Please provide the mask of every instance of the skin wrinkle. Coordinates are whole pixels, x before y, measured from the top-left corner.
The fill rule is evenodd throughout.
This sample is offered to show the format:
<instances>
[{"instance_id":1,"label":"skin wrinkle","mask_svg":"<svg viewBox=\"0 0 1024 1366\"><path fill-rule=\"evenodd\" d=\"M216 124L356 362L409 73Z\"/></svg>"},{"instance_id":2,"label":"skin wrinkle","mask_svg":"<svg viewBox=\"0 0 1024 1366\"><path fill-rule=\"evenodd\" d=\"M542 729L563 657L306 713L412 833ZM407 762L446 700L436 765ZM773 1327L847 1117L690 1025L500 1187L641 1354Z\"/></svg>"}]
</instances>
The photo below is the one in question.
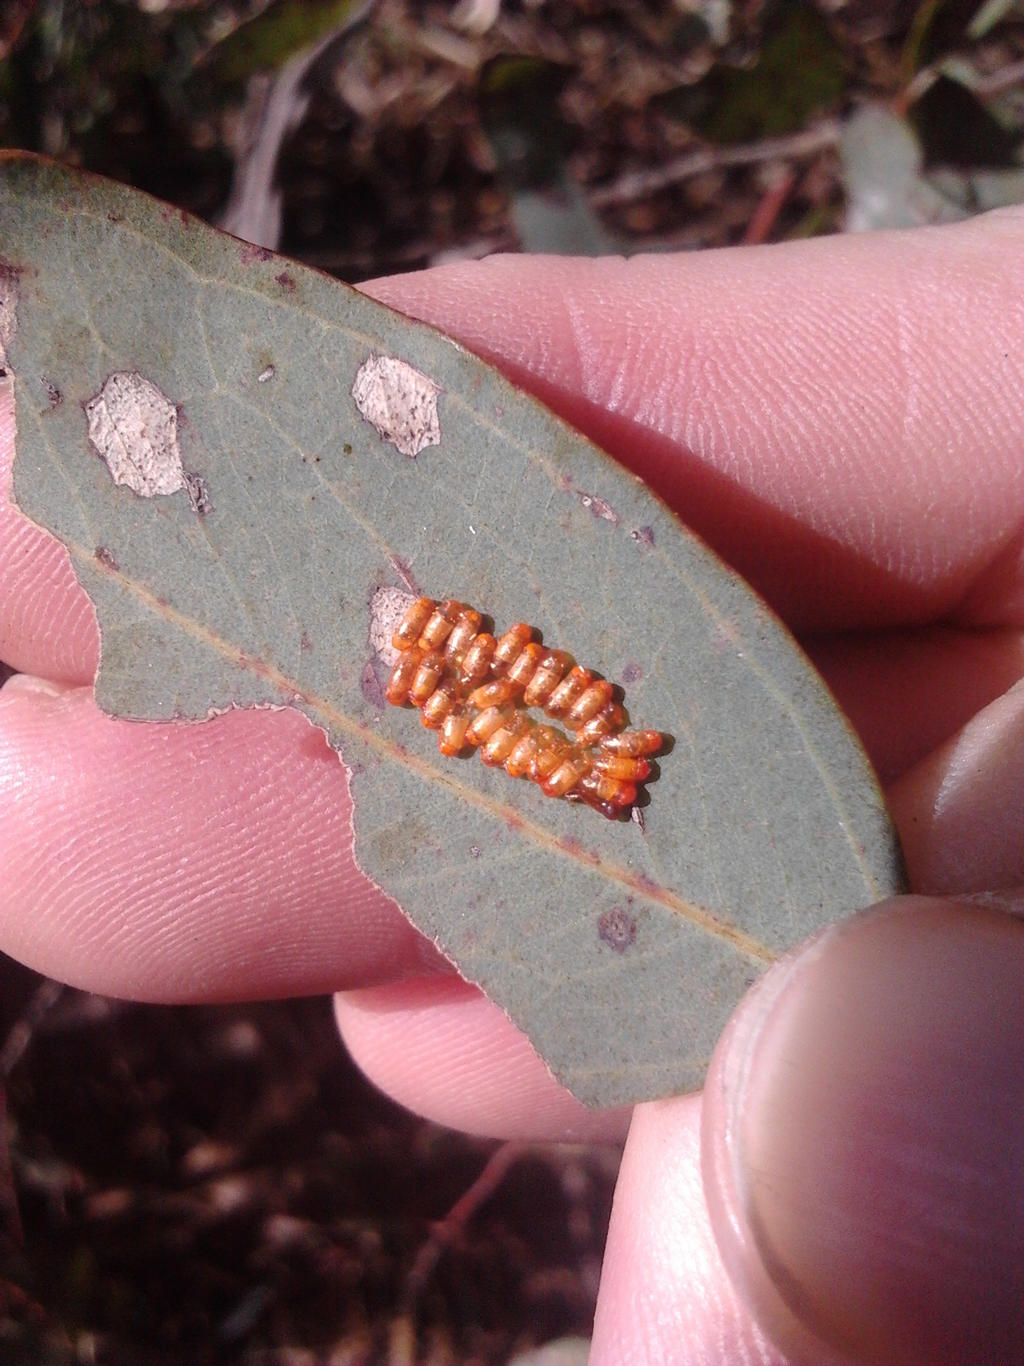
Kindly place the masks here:
<instances>
[{"instance_id":1,"label":"skin wrinkle","mask_svg":"<svg viewBox=\"0 0 1024 1366\"><path fill-rule=\"evenodd\" d=\"M922 406L917 378L918 368L918 356L911 342L910 325L905 308L896 300L893 312L895 324L896 359L898 363L899 382L894 386L902 402L902 407L897 428L904 449L913 449L914 439L914 423L921 417Z\"/></svg>"},{"instance_id":2,"label":"skin wrinkle","mask_svg":"<svg viewBox=\"0 0 1024 1366\"><path fill-rule=\"evenodd\" d=\"M298 717L239 711L197 727L147 726L101 717L86 689L32 691L23 679L3 691L0 782L7 791L7 771L32 754L36 765L31 789L10 809L4 863L8 899L0 912L8 950L55 976L71 977L79 986L146 999L236 998L241 976L274 995L436 972L438 954L356 870L347 849L342 769L322 741L310 751L311 728Z\"/></svg>"},{"instance_id":3,"label":"skin wrinkle","mask_svg":"<svg viewBox=\"0 0 1024 1366\"><path fill-rule=\"evenodd\" d=\"M987 433L990 441L998 439L988 414L999 412L1005 401L1001 385L987 383L989 370L970 365L963 405L957 405L956 386L960 377L935 368L933 357L944 352L943 338L933 334L950 332L941 309L937 309L927 282L920 283L915 294L893 300L896 347L900 378L896 391L903 401L898 427L902 451L912 452L923 447L930 420L929 404L922 394L950 394L945 405L952 414L961 410L984 414L981 426L973 420L968 431L961 422L947 428L946 459L941 462L920 495L927 500L926 518L942 507L951 488L962 492L962 482L952 476L959 466L970 459L971 446ZM977 497L962 501L961 531L969 533L986 552L979 551L978 573L983 571L985 557L990 561L1002 552L1003 543L994 541ZM921 550L910 567L925 576L941 570L940 549L934 545L929 552ZM936 318L931 336L916 341L911 319L923 316Z\"/></svg>"},{"instance_id":4,"label":"skin wrinkle","mask_svg":"<svg viewBox=\"0 0 1024 1366\"><path fill-rule=\"evenodd\" d=\"M832 420L826 408L840 406L843 410L842 428L848 433L848 445L828 457L829 471L837 474L844 484L839 527L856 535L861 547L877 546L885 537L885 525L877 515L878 509L890 505L896 531L891 537L892 545L900 545L899 526L903 519L899 501L880 497L890 476L889 468L881 463L876 466L861 457L875 442L877 429L886 427L902 431L902 418L894 419L883 392L870 384L854 386L838 394L825 386L814 407L816 422L827 424ZM822 319L822 334L814 339L823 342L833 355L835 372L842 373L842 357L865 340L860 318ZM879 356L895 349L894 368L900 369L899 310L894 308L896 340L894 348L887 314L880 307L871 320L873 336ZM847 481L842 481L843 466L856 473ZM892 466L898 465L900 455L894 451ZM898 564L894 562L889 567L898 572ZM808 489L807 501L814 502Z\"/></svg>"},{"instance_id":5,"label":"skin wrinkle","mask_svg":"<svg viewBox=\"0 0 1024 1366\"><path fill-rule=\"evenodd\" d=\"M580 301L576 289L566 291L566 316L577 342L576 353L579 362L578 381L582 394L599 407L640 420L654 432L680 439L672 423L665 425L664 416L675 417L684 407L678 397L692 387L688 380L696 348L684 354L665 346L662 329L650 329L646 307L622 309L619 298L613 297L596 310L586 288ZM622 343L611 349L601 338L611 333L622 333ZM629 272L637 258L617 263Z\"/></svg>"},{"instance_id":6,"label":"skin wrinkle","mask_svg":"<svg viewBox=\"0 0 1024 1366\"><path fill-rule=\"evenodd\" d=\"M704 460L750 489L762 487L778 467L780 454L779 413L785 409L786 417L799 419L801 406L772 391L770 378L766 383L760 376L773 374L778 369L795 372L802 346L769 318L757 312L744 316L739 327L728 314L715 325L714 303L709 301L710 325L700 328L699 357L694 368L700 382L693 385L693 399L684 406L677 401L668 408L667 434L682 440ZM732 406L738 402L743 429L740 440L729 430L735 423ZM696 439L695 420L699 421L703 439ZM789 357L780 366L779 353Z\"/></svg>"},{"instance_id":7,"label":"skin wrinkle","mask_svg":"<svg viewBox=\"0 0 1024 1366\"><path fill-rule=\"evenodd\" d=\"M701 378L691 403L680 403L679 396L688 386L685 372L680 378L679 367L657 387L659 408L650 402L636 413L651 429L683 443L723 473L731 472L742 486L756 490L784 460L778 415L785 402L769 388L759 396L757 375L777 373L779 348L786 350L787 334L776 327L751 325L743 333L745 389L742 411L747 429L744 441L729 441L716 395L736 396L721 361L722 339L713 326L702 329L703 358L694 364ZM927 417L927 405L922 393L930 387L926 361L931 349L916 345L908 317L920 307L912 292L894 299L874 323L884 355L903 372L909 397L888 420L898 434L894 461L915 442L918 424ZM868 514L867 509L887 506L879 496L888 474L885 466L860 463L859 481L844 492L843 512L817 519L818 529L858 541L866 550L884 540L899 546L905 519L901 499L891 500L891 514L886 520ZM588 369L583 360L596 349L590 333L584 336L570 289L566 300L577 360L588 396L616 411L622 410L630 389L624 378L630 364L644 370L648 346L618 351L605 372ZM790 360L783 372L814 375L816 367L803 362L810 347L840 353L849 342L847 332L861 324L855 317L845 330L825 301L792 344ZM862 393L845 395L853 446L865 449L873 439L871 433L887 419ZM786 431L791 442L795 431L812 432L829 392L808 394L806 386L788 405ZM930 567L920 547L910 540L902 558L890 552L889 564L895 574L918 577ZM816 495L796 480L785 508L813 526L816 518L807 515ZM967 508L961 530L980 543L991 528L977 525L974 505ZM841 462L833 459L824 468L829 474L842 476ZM628 337L635 331L628 316L620 324ZM647 304L641 287L636 306L641 313ZM758 357L769 346L775 355ZM732 333L726 333L726 344L732 349ZM832 394L833 403L845 400Z\"/></svg>"},{"instance_id":8,"label":"skin wrinkle","mask_svg":"<svg viewBox=\"0 0 1024 1366\"><path fill-rule=\"evenodd\" d=\"M613 412L626 413L639 411L642 401L638 402L639 392L644 391L656 369L653 363L656 345L655 338L638 336L636 328L630 328L627 342L615 361L607 388L609 396L608 406ZM663 375L653 387L655 406L670 405L673 398L667 375Z\"/></svg>"},{"instance_id":9,"label":"skin wrinkle","mask_svg":"<svg viewBox=\"0 0 1024 1366\"><path fill-rule=\"evenodd\" d=\"M784 460L778 397L772 393L770 383L758 382L756 368L746 382L753 391L744 407L744 413L752 430L746 441L738 447L733 461L738 481L743 487L755 488L763 484L765 478L780 467ZM725 396L729 393L728 375L720 372L715 375L715 391ZM793 419L788 425L798 430L802 427L806 430L809 424L804 422L801 411L797 409L786 416ZM719 426L725 428L726 416L725 411L719 419Z\"/></svg>"},{"instance_id":10,"label":"skin wrinkle","mask_svg":"<svg viewBox=\"0 0 1024 1366\"><path fill-rule=\"evenodd\" d=\"M587 397L599 403L604 402L605 385L595 386L596 367L593 362L595 351L600 352L600 348L595 348L588 334L590 329L585 326L586 309L579 306L573 291L566 291L562 301L562 306L572 344L570 354L574 362L569 372L570 383Z\"/></svg>"}]
</instances>

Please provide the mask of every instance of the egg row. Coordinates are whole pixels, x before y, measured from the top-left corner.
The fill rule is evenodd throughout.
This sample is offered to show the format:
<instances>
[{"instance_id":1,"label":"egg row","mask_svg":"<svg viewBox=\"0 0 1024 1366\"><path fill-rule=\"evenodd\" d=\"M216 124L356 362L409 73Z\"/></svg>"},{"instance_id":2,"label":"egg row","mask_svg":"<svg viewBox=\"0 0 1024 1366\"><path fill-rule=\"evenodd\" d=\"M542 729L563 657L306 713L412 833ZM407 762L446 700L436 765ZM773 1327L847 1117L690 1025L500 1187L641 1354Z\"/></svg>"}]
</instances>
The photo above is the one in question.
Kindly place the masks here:
<instances>
[{"instance_id":1,"label":"egg row","mask_svg":"<svg viewBox=\"0 0 1024 1366\"><path fill-rule=\"evenodd\" d=\"M498 638L480 630L482 614L458 601L419 598L407 610L391 641L399 656L386 687L386 700L395 705L410 703L420 709L423 725L438 731L440 752L453 757L469 747L479 748L483 762L536 782L546 795L584 801L612 819L636 801L638 784L652 772L648 758L662 747L660 732L624 730L625 714L614 698L612 685L576 664L566 652L544 647L533 640L533 628L519 622ZM576 733L573 740L558 728L536 722L527 709L540 706L550 717L562 719Z\"/></svg>"}]
</instances>

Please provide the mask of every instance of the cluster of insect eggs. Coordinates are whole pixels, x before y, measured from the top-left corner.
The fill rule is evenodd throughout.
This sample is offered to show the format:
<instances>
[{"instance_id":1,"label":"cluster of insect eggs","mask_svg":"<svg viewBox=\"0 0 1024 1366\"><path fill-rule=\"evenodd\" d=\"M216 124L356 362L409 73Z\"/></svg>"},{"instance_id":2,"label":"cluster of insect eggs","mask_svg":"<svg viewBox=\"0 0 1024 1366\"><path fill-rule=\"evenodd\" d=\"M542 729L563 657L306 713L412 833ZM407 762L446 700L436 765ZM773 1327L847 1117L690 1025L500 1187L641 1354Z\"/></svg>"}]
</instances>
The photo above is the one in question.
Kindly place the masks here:
<instances>
[{"instance_id":1,"label":"cluster of insect eggs","mask_svg":"<svg viewBox=\"0 0 1024 1366\"><path fill-rule=\"evenodd\" d=\"M409 607L391 640L398 656L386 688L387 701L395 705L411 704L420 709L423 725L438 731L439 750L452 757L471 747L478 748L483 762L538 783L545 795L583 801L613 819L637 800L637 786L651 774L650 757L662 747L661 733L649 730L626 730L623 709L614 698L612 685L580 666L564 651L545 647L534 641L532 627L518 622L498 638L481 630L482 616L475 609L450 599L439 603L424 596ZM527 709L536 706L574 731L574 740L557 727L535 722Z\"/></svg>"}]
</instances>

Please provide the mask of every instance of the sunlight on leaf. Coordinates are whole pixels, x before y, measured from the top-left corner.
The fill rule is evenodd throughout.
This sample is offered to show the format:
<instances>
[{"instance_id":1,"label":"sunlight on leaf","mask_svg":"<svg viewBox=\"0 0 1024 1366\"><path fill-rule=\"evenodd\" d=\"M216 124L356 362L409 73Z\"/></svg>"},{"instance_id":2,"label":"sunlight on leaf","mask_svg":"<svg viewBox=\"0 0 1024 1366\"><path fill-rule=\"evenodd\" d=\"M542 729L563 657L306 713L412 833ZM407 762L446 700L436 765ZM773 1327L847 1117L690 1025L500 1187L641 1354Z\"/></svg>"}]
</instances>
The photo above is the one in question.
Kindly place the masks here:
<instances>
[{"instance_id":1,"label":"sunlight on leaf","mask_svg":"<svg viewBox=\"0 0 1024 1366\"><path fill-rule=\"evenodd\" d=\"M17 319L7 356L16 377L18 443L14 494L26 513L61 539L98 613L103 645L97 700L112 715L151 721L200 720L232 706L296 707L325 732L351 773L357 862L525 1031L559 1078L587 1103L614 1104L697 1087L719 1032L742 992L776 955L833 919L897 890L902 875L895 837L863 752L809 664L765 606L635 479L529 397L449 340L314 272L233 239L127 188L31 159L5 158L0 179L2 315ZM670 736L640 822L609 821L477 761L444 758L415 711L384 703L389 664L371 610L382 590L462 599L504 626L521 619L621 688L632 721ZM107 434L131 445L154 437L136 400L159 392L174 409L181 489L117 484L90 436L88 406L116 374L145 379ZM413 459L359 410L357 376L372 356L393 358L428 382L437 409Z\"/></svg>"}]
</instances>

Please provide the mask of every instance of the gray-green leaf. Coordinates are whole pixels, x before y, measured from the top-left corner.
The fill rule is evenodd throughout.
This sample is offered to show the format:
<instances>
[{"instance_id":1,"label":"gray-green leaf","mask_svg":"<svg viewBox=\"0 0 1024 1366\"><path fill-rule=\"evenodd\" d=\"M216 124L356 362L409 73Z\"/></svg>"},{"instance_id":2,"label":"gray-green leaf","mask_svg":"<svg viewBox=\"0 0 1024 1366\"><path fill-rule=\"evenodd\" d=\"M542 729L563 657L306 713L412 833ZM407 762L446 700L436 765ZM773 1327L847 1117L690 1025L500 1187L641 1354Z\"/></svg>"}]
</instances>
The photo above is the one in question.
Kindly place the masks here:
<instances>
[{"instance_id":1,"label":"gray-green leaf","mask_svg":"<svg viewBox=\"0 0 1024 1366\"><path fill-rule=\"evenodd\" d=\"M352 774L356 856L362 868L525 1030L558 1077L587 1103L612 1105L697 1087L719 1031L744 989L777 954L832 919L900 888L897 843L865 757L811 667L767 608L633 477L451 340L311 271L230 238L134 191L28 158L6 158L0 167L0 332L17 385L16 498L26 513L61 539L99 616L103 648L97 700L112 715L149 720L203 719L230 706L295 706L324 730ZM383 702L382 622L411 590L472 602L502 629L521 619L623 688L632 723L672 736L639 821L610 822L478 762L443 758L415 712Z\"/></svg>"}]
</instances>

